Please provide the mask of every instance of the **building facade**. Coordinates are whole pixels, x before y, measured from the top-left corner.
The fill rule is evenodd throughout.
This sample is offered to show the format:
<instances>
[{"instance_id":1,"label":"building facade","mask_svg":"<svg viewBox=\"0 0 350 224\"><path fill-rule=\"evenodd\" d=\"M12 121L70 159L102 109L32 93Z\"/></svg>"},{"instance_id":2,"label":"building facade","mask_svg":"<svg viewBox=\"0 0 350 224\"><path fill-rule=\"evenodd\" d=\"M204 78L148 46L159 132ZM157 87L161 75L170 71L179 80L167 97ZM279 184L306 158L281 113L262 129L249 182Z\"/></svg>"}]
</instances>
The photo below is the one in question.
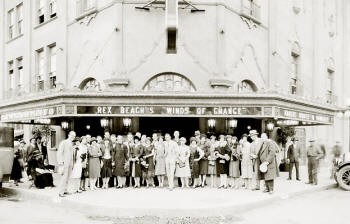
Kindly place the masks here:
<instances>
[{"instance_id":1,"label":"building facade","mask_svg":"<svg viewBox=\"0 0 350 224\"><path fill-rule=\"evenodd\" d=\"M0 109L1 123L23 129L26 137L34 124L49 123L55 130L56 143L65 136L63 128L83 134L102 135L105 128L117 133L139 130L146 133L180 130L185 136L190 136L195 129L208 133L233 133L239 136L251 129L267 132L267 124L273 124L275 130L279 126L296 126L298 135L305 141L314 137L330 147L337 140L341 140L345 148L349 148L349 118L343 113L347 108L350 91L345 84L350 82L350 47L350 2L346 0L318 1L296 0L281 1L275 0L209 0L203 1L79 0L1 0L0 7L0 50L1 98Z\"/></svg>"}]
</instances>

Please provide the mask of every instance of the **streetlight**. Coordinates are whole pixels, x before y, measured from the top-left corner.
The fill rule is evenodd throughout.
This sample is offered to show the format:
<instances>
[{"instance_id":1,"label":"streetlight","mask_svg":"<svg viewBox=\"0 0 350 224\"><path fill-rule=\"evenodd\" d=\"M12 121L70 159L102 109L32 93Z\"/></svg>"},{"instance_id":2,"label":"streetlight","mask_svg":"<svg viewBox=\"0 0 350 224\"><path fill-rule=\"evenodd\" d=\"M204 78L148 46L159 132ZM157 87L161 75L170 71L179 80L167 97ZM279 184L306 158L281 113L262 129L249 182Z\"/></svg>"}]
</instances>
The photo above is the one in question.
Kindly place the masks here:
<instances>
[{"instance_id":1,"label":"streetlight","mask_svg":"<svg viewBox=\"0 0 350 224\"><path fill-rule=\"evenodd\" d=\"M130 119L132 118L123 118L123 125L126 132L129 132L132 120Z\"/></svg>"},{"instance_id":2,"label":"streetlight","mask_svg":"<svg viewBox=\"0 0 350 224\"><path fill-rule=\"evenodd\" d=\"M234 130L237 126L238 121L236 119L232 118L226 120L227 124L226 122L228 128L228 132L233 134L234 132ZM232 129L232 133L231 131Z\"/></svg>"},{"instance_id":3,"label":"streetlight","mask_svg":"<svg viewBox=\"0 0 350 224\"><path fill-rule=\"evenodd\" d=\"M271 137L271 133L273 130L275 125L274 122L270 121L269 121L266 126L269 134L270 139Z\"/></svg>"}]
</instances>

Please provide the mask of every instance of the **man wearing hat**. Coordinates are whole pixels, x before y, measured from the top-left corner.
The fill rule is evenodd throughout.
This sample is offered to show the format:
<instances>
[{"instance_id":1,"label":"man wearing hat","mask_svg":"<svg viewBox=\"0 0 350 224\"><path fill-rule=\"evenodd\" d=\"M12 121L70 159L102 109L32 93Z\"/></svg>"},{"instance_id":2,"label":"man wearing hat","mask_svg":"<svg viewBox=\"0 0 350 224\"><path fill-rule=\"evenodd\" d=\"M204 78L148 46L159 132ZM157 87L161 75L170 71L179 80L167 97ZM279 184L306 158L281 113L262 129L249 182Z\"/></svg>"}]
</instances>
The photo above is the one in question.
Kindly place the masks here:
<instances>
[{"instance_id":1,"label":"man wearing hat","mask_svg":"<svg viewBox=\"0 0 350 224\"><path fill-rule=\"evenodd\" d=\"M341 146L341 142L340 141L336 141L336 142L332 149L331 154L333 158L332 159L332 165L331 174L330 178L333 179L336 171L337 163L342 160L341 157L343 155L343 151Z\"/></svg>"},{"instance_id":2,"label":"man wearing hat","mask_svg":"<svg viewBox=\"0 0 350 224\"><path fill-rule=\"evenodd\" d=\"M250 155L254 158L253 162L254 170L253 176L253 180L255 180L255 188L254 186L252 190L260 190L260 178L258 174L259 168L258 158L259 152L263 142L258 136L259 133L255 130L250 130L249 132L249 136L253 141L251 144L251 150L249 150L253 153Z\"/></svg>"},{"instance_id":3,"label":"man wearing hat","mask_svg":"<svg viewBox=\"0 0 350 224\"><path fill-rule=\"evenodd\" d=\"M299 144L296 143L298 143L298 139L294 137L291 139L292 143L288 148L287 153L287 163L289 163L289 176L288 180L291 180L292 178L292 171L294 166L295 166L296 172L296 180L300 181L299 174L299 163L301 155L301 149Z\"/></svg>"},{"instance_id":4,"label":"man wearing hat","mask_svg":"<svg viewBox=\"0 0 350 224\"><path fill-rule=\"evenodd\" d=\"M317 179L318 173L319 161L322 157L323 159L324 154L319 146L316 145L314 139L309 139L310 145L307 150L308 166L308 170L309 182L306 183L308 184L312 184L317 185L318 183L318 177Z\"/></svg>"}]
</instances>

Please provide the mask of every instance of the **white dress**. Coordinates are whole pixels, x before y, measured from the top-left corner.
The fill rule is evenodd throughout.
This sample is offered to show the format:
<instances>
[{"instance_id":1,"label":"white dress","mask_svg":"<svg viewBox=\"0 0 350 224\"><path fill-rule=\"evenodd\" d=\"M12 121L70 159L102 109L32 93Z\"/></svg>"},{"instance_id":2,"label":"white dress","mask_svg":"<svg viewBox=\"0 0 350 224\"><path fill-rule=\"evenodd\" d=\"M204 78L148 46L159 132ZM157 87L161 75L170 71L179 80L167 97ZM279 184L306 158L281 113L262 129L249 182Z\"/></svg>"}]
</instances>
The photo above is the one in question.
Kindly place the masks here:
<instances>
[{"instance_id":1,"label":"white dress","mask_svg":"<svg viewBox=\"0 0 350 224\"><path fill-rule=\"evenodd\" d=\"M74 162L73 169L71 174L71 178L81 178L82 172L82 161L81 157L82 153L82 150L77 150L76 157L76 161Z\"/></svg>"},{"instance_id":2,"label":"white dress","mask_svg":"<svg viewBox=\"0 0 350 224\"><path fill-rule=\"evenodd\" d=\"M185 167L180 167L178 162L176 165L175 176L178 177L191 177L190 165L189 164L190 150L188 146L184 145L185 146L180 145L179 148L178 160L185 163Z\"/></svg>"},{"instance_id":3,"label":"white dress","mask_svg":"<svg viewBox=\"0 0 350 224\"><path fill-rule=\"evenodd\" d=\"M253 164L251 156L251 150L250 143L248 142L244 142L241 149L242 156L241 167L241 177L244 178L252 178L253 176Z\"/></svg>"}]
</instances>

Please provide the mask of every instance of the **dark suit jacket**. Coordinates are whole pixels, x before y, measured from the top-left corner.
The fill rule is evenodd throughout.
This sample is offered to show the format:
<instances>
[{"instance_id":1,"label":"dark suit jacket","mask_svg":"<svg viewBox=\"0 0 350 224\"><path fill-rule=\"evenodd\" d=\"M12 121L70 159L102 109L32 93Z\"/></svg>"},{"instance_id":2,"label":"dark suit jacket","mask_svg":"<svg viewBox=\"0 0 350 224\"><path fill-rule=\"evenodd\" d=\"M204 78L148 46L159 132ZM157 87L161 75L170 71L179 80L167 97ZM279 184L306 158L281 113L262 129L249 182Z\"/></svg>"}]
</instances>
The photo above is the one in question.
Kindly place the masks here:
<instances>
[{"instance_id":1,"label":"dark suit jacket","mask_svg":"<svg viewBox=\"0 0 350 224\"><path fill-rule=\"evenodd\" d=\"M287 155L287 159L289 159L291 163L292 162L299 162L299 161L301 154L301 150L299 145L296 145L296 148L293 144L288 147Z\"/></svg>"}]
</instances>

